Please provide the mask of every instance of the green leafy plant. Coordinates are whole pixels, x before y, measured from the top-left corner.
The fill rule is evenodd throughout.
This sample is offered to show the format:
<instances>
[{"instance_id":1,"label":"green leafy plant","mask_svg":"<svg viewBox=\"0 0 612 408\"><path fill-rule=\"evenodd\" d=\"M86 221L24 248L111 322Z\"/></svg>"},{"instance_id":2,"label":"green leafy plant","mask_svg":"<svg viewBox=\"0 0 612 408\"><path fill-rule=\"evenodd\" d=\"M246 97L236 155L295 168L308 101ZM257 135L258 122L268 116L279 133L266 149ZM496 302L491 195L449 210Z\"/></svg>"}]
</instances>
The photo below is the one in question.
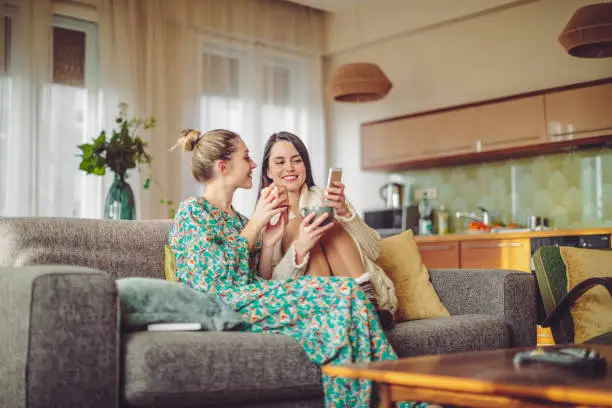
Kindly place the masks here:
<instances>
[{"instance_id":1,"label":"green leafy plant","mask_svg":"<svg viewBox=\"0 0 612 408\"><path fill-rule=\"evenodd\" d=\"M87 173L101 176L105 175L107 168L116 174L123 183L127 177L127 170L139 167L140 172L140 164L147 164L150 170L153 157L147 151L148 144L141 139L136 132L140 129L147 130L156 127L156 121L154 117L142 118L128 118L128 107L127 103L120 103L119 108L119 114L116 119L117 129L113 129L111 137L107 138L106 131L102 130L98 136L89 143L85 143L77 146L81 151L81 160L79 168ZM173 218L175 213L174 202L169 200L160 199L160 203L167 207L169 217ZM164 188L149 174L142 188L149 190L151 181L155 183L164 196Z\"/></svg>"},{"instance_id":2,"label":"green leafy plant","mask_svg":"<svg viewBox=\"0 0 612 408\"><path fill-rule=\"evenodd\" d=\"M119 114L116 120L119 129L113 129L111 138L107 138L106 131L102 130L98 137L94 139L92 143L85 143L78 146L82 154L78 155L82 158L79 168L87 173L101 176L105 175L107 167L114 172L123 183L126 177L127 170L134 168L140 164L146 164L150 166L153 157L146 150L147 144L137 135L137 131L142 127L147 130L155 127L156 122L154 117L128 119L127 114L128 105L122 102L119 106Z\"/></svg>"}]
</instances>

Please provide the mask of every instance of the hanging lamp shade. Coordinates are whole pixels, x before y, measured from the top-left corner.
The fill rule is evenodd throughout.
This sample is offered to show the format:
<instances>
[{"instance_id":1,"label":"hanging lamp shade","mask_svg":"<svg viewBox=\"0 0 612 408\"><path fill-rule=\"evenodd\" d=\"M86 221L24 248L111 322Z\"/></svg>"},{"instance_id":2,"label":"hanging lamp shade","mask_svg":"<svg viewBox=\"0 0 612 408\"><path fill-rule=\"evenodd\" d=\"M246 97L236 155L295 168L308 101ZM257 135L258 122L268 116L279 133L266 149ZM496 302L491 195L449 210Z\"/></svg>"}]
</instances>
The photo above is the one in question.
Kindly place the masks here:
<instances>
[{"instance_id":1,"label":"hanging lamp shade","mask_svg":"<svg viewBox=\"0 0 612 408\"><path fill-rule=\"evenodd\" d=\"M370 63L351 63L339 67L334 73L328 86L328 91L331 97L336 101L349 102L369 102L381 99L387 95L393 85L378 65Z\"/></svg>"},{"instance_id":2,"label":"hanging lamp shade","mask_svg":"<svg viewBox=\"0 0 612 408\"><path fill-rule=\"evenodd\" d=\"M567 24L559 37L559 41L570 55L583 58L599 58L612 57L612 2L604 2L585 6L578 9L573 15Z\"/></svg>"}]
</instances>

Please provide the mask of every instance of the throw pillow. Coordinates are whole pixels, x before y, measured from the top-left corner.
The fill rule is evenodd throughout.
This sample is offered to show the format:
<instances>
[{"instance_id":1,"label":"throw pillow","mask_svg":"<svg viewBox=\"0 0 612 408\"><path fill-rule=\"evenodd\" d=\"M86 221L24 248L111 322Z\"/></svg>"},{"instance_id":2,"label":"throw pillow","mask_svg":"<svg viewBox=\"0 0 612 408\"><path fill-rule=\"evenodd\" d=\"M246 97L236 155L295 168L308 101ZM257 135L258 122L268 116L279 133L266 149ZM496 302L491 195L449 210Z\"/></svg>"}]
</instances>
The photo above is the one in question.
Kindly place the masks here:
<instances>
[{"instance_id":1,"label":"throw pillow","mask_svg":"<svg viewBox=\"0 0 612 408\"><path fill-rule=\"evenodd\" d=\"M173 282L177 282L176 271L176 266L174 254L170 246L166 244L164 247L164 258L165 264L164 268L166 280Z\"/></svg>"},{"instance_id":2,"label":"throw pillow","mask_svg":"<svg viewBox=\"0 0 612 408\"><path fill-rule=\"evenodd\" d=\"M221 331L238 329L243 327L244 322L241 315L235 312L217 296L192 289L176 282L169 282L161 279L132 277L116 280L120 301L122 328L127 331L144 330L149 324L162 323L201 323L203 331Z\"/></svg>"},{"instance_id":3,"label":"throw pillow","mask_svg":"<svg viewBox=\"0 0 612 408\"><path fill-rule=\"evenodd\" d=\"M605 288L599 286L589 290L580 297L571 309L571 313L574 324L574 343L581 343L598 336L612 331L612 298ZM595 277L612 277L612 251L567 247L560 247L560 251L567 268L567 287L568 291L584 280Z\"/></svg>"},{"instance_id":4,"label":"throw pillow","mask_svg":"<svg viewBox=\"0 0 612 408\"><path fill-rule=\"evenodd\" d=\"M382 239L380 246L380 254L376 262L390 278L394 284L398 301L398 306L396 316L397 322L427 318L449 316L451 315L441 301L430 280L429 271L423 263L411 229L403 233Z\"/></svg>"}]
</instances>

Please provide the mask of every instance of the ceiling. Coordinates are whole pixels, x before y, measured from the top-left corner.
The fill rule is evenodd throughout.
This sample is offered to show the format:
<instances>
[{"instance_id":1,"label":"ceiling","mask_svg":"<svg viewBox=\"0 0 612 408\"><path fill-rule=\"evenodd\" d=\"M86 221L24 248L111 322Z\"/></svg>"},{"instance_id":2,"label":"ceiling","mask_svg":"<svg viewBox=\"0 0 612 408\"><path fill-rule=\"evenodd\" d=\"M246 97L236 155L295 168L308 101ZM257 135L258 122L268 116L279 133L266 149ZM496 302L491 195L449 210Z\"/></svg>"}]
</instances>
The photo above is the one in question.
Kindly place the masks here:
<instances>
[{"instance_id":1,"label":"ceiling","mask_svg":"<svg viewBox=\"0 0 612 408\"><path fill-rule=\"evenodd\" d=\"M313 8L318 9L329 12L335 12L348 9L355 7L358 3L364 3L371 0L288 0L288 1L306 6Z\"/></svg>"}]
</instances>

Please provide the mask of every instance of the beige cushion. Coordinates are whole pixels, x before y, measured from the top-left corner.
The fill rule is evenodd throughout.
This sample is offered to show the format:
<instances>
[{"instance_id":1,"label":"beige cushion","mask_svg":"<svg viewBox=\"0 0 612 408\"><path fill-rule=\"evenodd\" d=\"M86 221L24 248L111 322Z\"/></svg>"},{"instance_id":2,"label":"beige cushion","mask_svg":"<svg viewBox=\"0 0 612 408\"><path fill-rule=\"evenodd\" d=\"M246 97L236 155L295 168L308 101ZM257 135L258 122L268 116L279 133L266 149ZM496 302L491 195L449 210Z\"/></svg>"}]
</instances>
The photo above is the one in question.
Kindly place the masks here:
<instances>
[{"instance_id":1,"label":"beige cushion","mask_svg":"<svg viewBox=\"0 0 612 408\"><path fill-rule=\"evenodd\" d=\"M599 286L589 290L577 300L571 309L571 313L574 324L574 343L581 343L605 333L612 332L612 298L609 293L604 287ZM560 251L566 266L568 287L568 291L584 280L595 277L612 277L612 251L608 251L566 247L561 247Z\"/></svg>"},{"instance_id":2,"label":"beige cushion","mask_svg":"<svg viewBox=\"0 0 612 408\"><path fill-rule=\"evenodd\" d=\"M376 262L385 272L393 282L398 300L398 307L396 315L397 322L427 318L449 316L449 312L443 304L430 281L429 271L422 262L412 231L408 230L403 233L383 239L380 246L380 255Z\"/></svg>"},{"instance_id":3,"label":"beige cushion","mask_svg":"<svg viewBox=\"0 0 612 408\"><path fill-rule=\"evenodd\" d=\"M166 244L164 247L164 259L165 263L164 265L164 269L166 280L173 282L177 282L176 273L176 266L174 254L170 246Z\"/></svg>"}]
</instances>

